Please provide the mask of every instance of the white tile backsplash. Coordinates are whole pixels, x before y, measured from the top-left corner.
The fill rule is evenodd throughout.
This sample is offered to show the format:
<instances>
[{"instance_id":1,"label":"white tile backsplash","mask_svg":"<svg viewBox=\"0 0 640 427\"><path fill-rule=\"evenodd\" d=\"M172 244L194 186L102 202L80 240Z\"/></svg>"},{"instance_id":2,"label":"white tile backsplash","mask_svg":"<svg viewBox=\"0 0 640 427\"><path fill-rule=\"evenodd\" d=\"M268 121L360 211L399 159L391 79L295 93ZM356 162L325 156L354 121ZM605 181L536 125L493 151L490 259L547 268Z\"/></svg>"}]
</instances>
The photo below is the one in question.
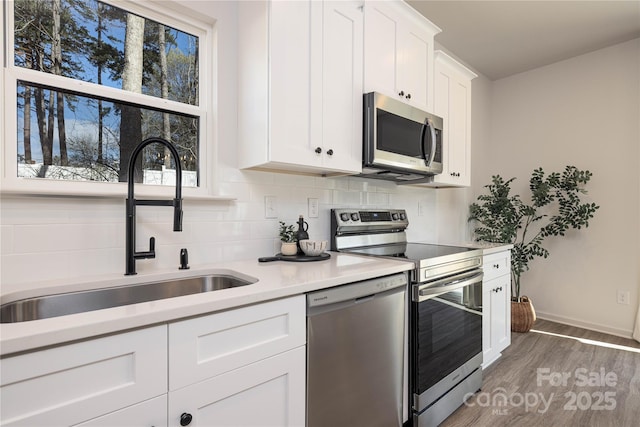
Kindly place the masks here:
<instances>
[{"instance_id":1,"label":"white tile backsplash","mask_svg":"<svg viewBox=\"0 0 640 427\"><path fill-rule=\"evenodd\" d=\"M219 185L225 194L237 197L235 201L184 200L183 232L173 232L171 208L143 206L137 208L137 250L147 250L150 236L156 237L156 259L136 261L138 273L149 272L178 266L180 248L188 248L190 265L267 256L279 252L278 219L294 225L301 213L309 225L310 238L330 241L330 209L347 207L378 208L401 208L407 210L410 221L408 236L413 241L432 241L447 240L438 228L438 215L444 218L445 230L455 238L466 232L466 224L455 225L465 216L458 212L452 213L463 194L458 197L446 197L443 209L437 206L438 190L420 187L398 186L389 182L350 177L328 178L270 172L238 171L228 167L221 176L226 180ZM81 199L18 197L6 196L2 198L0 237L2 241L1 276L3 292L41 280L70 278L101 274L116 274L124 271L125 212L123 199ZM265 219L264 195L276 196L279 218ZM319 199L319 218L308 218L308 197ZM418 216L418 199L426 206L422 216Z\"/></svg>"}]
</instances>

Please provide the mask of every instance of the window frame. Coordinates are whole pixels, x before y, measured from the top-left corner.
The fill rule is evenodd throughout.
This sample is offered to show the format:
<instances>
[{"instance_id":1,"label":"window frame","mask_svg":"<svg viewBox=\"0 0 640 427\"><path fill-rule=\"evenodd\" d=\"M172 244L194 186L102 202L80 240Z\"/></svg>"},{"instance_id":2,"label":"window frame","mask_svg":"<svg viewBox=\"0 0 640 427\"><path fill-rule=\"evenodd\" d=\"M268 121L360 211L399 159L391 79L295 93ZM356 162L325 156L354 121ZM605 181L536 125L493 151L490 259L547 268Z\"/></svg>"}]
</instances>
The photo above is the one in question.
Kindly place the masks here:
<instances>
[{"instance_id":1,"label":"window frame","mask_svg":"<svg viewBox=\"0 0 640 427\"><path fill-rule=\"evenodd\" d=\"M34 178L22 178L17 176L17 135L18 121L16 112L17 98L17 82L22 80L87 95L97 96L118 102L130 103L199 117L198 163L199 177L199 187L183 187L183 198L201 198L216 197L215 177L214 173L216 160L215 152L217 131L215 123L217 82L213 59L217 56L215 22L208 22L178 13L170 7L148 0L133 2L129 0L100 0L108 4L199 37L199 105L190 105L139 93L133 93L119 89L15 66L14 61L14 0L4 1L0 13L4 32L3 61L0 73L0 97L3 107L0 119L3 130L0 143L2 158L0 162L0 194L36 194L60 196L87 196L126 197L127 183L61 180ZM136 196L168 196L174 193L174 186L146 185L136 185Z\"/></svg>"}]
</instances>

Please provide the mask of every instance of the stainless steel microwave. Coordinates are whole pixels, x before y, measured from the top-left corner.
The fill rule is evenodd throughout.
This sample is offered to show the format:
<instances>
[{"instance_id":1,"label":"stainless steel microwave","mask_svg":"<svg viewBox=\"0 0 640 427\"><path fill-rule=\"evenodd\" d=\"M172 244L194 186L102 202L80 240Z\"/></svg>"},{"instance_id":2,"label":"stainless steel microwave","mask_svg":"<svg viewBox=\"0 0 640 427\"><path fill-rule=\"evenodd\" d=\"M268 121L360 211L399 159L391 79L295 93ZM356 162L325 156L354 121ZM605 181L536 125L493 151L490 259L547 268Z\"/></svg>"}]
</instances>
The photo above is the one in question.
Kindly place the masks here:
<instances>
[{"instance_id":1,"label":"stainless steel microwave","mask_svg":"<svg viewBox=\"0 0 640 427\"><path fill-rule=\"evenodd\" d=\"M376 92L364 94L363 159L363 176L408 183L415 182L426 182L433 180L433 176L442 172L443 162L442 134L443 130L443 119L437 116Z\"/></svg>"}]
</instances>

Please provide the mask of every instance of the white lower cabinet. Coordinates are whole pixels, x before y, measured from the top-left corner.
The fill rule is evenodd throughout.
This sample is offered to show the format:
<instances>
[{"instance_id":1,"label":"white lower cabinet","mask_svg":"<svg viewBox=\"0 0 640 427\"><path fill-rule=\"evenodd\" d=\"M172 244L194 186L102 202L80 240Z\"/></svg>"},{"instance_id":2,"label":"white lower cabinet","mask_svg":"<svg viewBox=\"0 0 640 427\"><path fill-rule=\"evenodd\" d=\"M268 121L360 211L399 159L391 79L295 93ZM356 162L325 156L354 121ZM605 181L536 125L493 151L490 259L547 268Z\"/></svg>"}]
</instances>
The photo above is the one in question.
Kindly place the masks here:
<instances>
[{"instance_id":1,"label":"white lower cabinet","mask_svg":"<svg viewBox=\"0 0 640 427\"><path fill-rule=\"evenodd\" d=\"M169 426L187 425L185 419L191 419L189 426L303 426L305 422L306 366L306 312L305 299L302 295L169 324Z\"/></svg>"},{"instance_id":2,"label":"white lower cabinet","mask_svg":"<svg viewBox=\"0 0 640 427\"><path fill-rule=\"evenodd\" d=\"M111 427L118 426L141 427L153 427L167 426L167 394L163 395L99 417L93 419L76 425L73 427Z\"/></svg>"},{"instance_id":3,"label":"white lower cabinet","mask_svg":"<svg viewBox=\"0 0 640 427\"><path fill-rule=\"evenodd\" d=\"M68 426L78 424L97 417L161 395L167 395L167 326L163 325L47 349L5 358L0 361L1 371L0 405L2 426ZM127 420L124 425L151 425L156 416L151 412L148 419Z\"/></svg>"},{"instance_id":4,"label":"white lower cabinet","mask_svg":"<svg viewBox=\"0 0 640 427\"><path fill-rule=\"evenodd\" d=\"M305 345L297 348L248 365L169 393L169 426L180 426L190 419L189 426L236 426L240 427L263 426L305 426L305 396L306 354Z\"/></svg>"},{"instance_id":5,"label":"white lower cabinet","mask_svg":"<svg viewBox=\"0 0 640 427\"><path fill-rule=\"evenodd\" d=\"M306 316L304 295L300 295L180 321L4 358L0 362L0 426L81 426L85 427L146 426L303 426L305 421L306 359Z\"/></svg>"},{"instance_id":6,"label":"white lower cabinet","mask_svg":"<svg viewBox=\"0 0 640 427\"><path fill-rule=\"evenodd\" d=\"M483 283L483 368L485 368L501 356L501 352L510 345L511 336L510 329L511 310L510 271L510 250L483 256L483 263L484 276Z\"/></svg>"}]
</instances>

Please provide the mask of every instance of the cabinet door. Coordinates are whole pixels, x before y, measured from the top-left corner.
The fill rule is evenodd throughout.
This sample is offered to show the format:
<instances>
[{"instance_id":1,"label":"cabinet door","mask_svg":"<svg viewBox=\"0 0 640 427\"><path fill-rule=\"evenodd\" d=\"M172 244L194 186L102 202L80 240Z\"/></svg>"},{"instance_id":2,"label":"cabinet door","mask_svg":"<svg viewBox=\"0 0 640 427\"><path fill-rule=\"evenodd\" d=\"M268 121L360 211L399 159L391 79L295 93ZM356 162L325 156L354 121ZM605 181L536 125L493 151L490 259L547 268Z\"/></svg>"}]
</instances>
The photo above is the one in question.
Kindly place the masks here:
<instances>
[{"instance_id":1,"label":"cabinet door","mask_svg":"<svg viewBox=\"0 0 640 427\"><path fill-rule=\"evenodd\" d=\"M364 48L365 65L364 70L364 92L376 91L402 101L429 112L433 110L433 98L434 36L440 30L404 2L365 2L365 12L364 31L365 35Z\"/></svg>"},{"instance_id":2,"label":"cabinet door","mask_svg":"<svg viewBox=\"0 0 640 427\"><path fill-rule=\"evenodd\" d=\"M169 426L179 426L181 415L191 416L190 426L236 426L240 427L263 426L305 426L305 370L306 346L297 348L226 373L202 382L169 393Z\"/></svg>"},{"instance_id":3,"label":"cabinet door","mask_svg":"<svg viewBox=\"0 0 640 427\"><path fill-rule=\"evenodd\" d=\"M510 344L510 303L509 276L500 276L500 277L490 280L483 284L483 367L486 367L498 358L503 350Z\"/></svg>"},{"instance_id":4,"label":"cabinet door","mask_svg":"<svg viewBox=\"0 0 640 427\"><path fill-rule=\"evenodd\" d=\"M166 393L167 387L167 326L158 326L132 332L109 336L6 358L1 362L1 425L6 426L31 426L72 425Z\"/></svg>"},{"instance_id":5,"label":"cabinet door","mask_svg":"<svg viewBox=\"0 0 640 427\"><path fill-rule=\"evenodd\" d=\"M483 368L485 368L491 364L497 357L497 353L493 347L492 338L492 324L491 320L493 315L493 293L492 289L486 281L483 284L482 306L483 312L482 340L483 354Z\"/></svg>"},{"instance_id":6,"label":"cabinet door","mask_svg":"<svg viewBox=\"0 0 640 427\"><path fill-rule=\"evenodd\" d=\"M316 164L319 160L311 148L310 135L311 71L311 34L310 25L312 17L312 1L269 1L268 43L269 47L269 55L270 109L269 156L272 161L296 163L307 165Z\"/></svg>"},{"instance_id":7,"label":"cabinet door","mask_svg":"<svg viewBox=\"0 0 640 427\"><path fill-rule=\"evenodd\" d=\"M435 177L434 184L447 184L453 186L470 186L471 117L471 81L476 75L465 67L443 52L439 51L436 53L435 74L435 113L444 118L443 147L443 172Z\"/></svg>"},{"instance_id":8,"label":"cabinet door","mask_svg":"<svg viewBox=\"0 0 640 427\"><path fill-rule=\"evenodd\" d=\"M240 308L169 324L169 390L174 390L243 366L302 345L306 342L306 308L304 294L293 297Z\"/></svg>"},{"instance_id":9,"label":"cabinet door","mask_svg":"<svg viewBox=\"0 0 640 427\"><path fill-rule=\"evenodd\" d=\"M155 427L167 426L167 394L161 396L126 408L76 425L74 427Z\"/></svg>"},{"instance_id":10,"label":"cabinet door","mask_svg":"<svg viewBox=\"0 0 640 427\"><path fill-rule=\"evenodd\" d=\"M492 345L497 353L501 352L510 345L511 331L511 307L510 276L508 275L496 279L497 290L493 296L493 311L494 315L492 321L492 337L493 341Z\"/></svg>"},{"instance_id":11,"label":"cabinet door","mask_svg":"<svg viewBox=\"0 0 640 427\"><path fill-rule=\"evenodd\" d=\"M322 125L321 132L312 132L312 136L321 136L323 142L316 144L322 147L322 159L324 167L332 170L359 173L362 166L362 137L363 79L362 75L363 23L363 15L360 5L355 2L324 1L323 5L322 96L316 99L322 103Z\"/></svg>"},{"instance_id":12,"label":"cabinet door","mask_svg":"<svg viewBox=\"0 0 640 427\"><path fill-rule=\"evenodd\" d=\"M396 90L399 78L398 74L399 44L398 36L399 30L398 18L391 6L385 2L366 2L364 8L364 89L366 93L375 91L397 99L399 95Z\"/></svg>"},{"instance_id":13,"label":"cabinet door","mask_svg":"<svg viewBox=\"0 0 640 427\"><path fill-rule=\"evenodd\" d=\"M432 106L430 101L433 97L429 96L433 89L429 84L433 77L433 46L432 42L433 38L416 25L408 27L406 31L401 34L400 41L401 50L399 53L399 67L400 83L397 89L403 91L405 100L412 105L426 111L432 111Z\"/></svg>"}]
</instances>

